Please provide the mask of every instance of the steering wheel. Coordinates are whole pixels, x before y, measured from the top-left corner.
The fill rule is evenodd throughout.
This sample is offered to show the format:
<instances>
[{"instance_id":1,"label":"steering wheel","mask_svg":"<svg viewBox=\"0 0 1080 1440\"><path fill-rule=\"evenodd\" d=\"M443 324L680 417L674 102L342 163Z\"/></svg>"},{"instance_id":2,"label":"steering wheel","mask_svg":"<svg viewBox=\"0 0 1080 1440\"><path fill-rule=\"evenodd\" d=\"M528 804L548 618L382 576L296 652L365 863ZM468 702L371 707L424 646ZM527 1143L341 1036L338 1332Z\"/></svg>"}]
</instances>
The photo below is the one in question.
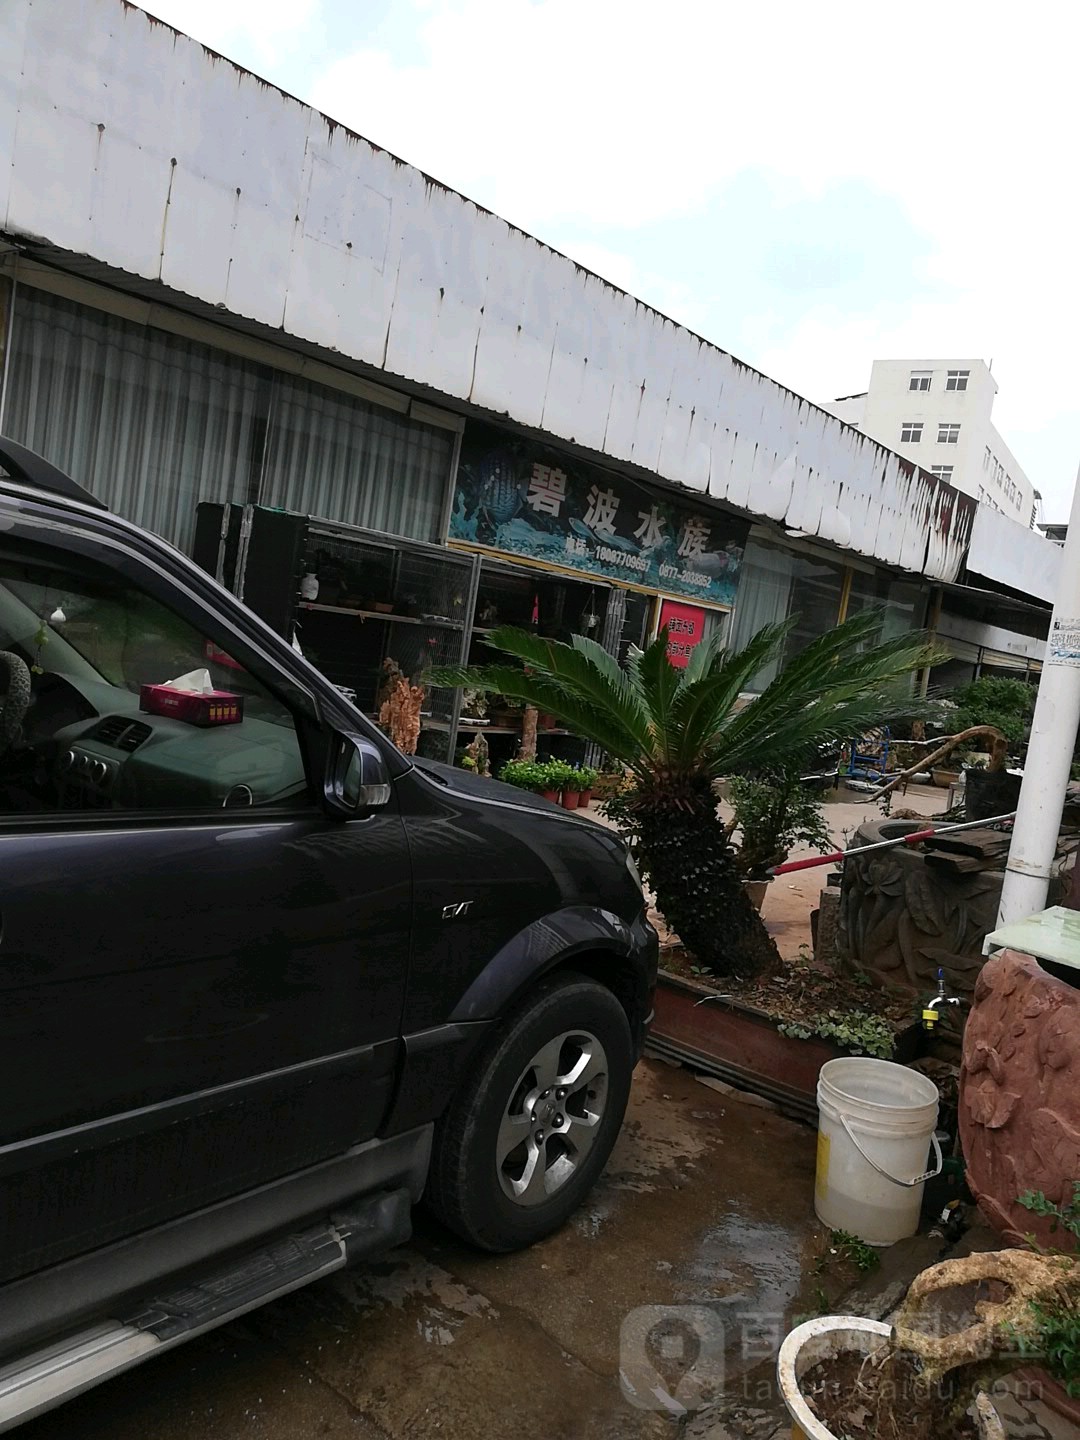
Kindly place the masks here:
<instances>
[{"instance_id":1,"label":"steering wheel","mask_svg":"<svg viewBox=\"0 0 1080 1440\"><path fill-rule=\"evenodd\" d=\"M0 674L7 674L6 694L0 704L0 754L7 752L18 733L31 702L31 678L29 669L23 660L14 653L0 650Z\"/></svg>"}]
</instances>

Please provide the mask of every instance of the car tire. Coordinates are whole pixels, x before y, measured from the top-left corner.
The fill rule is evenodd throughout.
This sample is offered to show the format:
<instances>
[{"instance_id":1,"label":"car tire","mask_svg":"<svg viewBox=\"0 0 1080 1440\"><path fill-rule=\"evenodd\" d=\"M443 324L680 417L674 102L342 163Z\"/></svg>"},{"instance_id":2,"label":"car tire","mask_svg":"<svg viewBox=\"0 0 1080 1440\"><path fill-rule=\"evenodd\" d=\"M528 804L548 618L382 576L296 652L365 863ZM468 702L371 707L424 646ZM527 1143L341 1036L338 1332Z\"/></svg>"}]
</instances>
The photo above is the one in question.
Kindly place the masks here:
<instances>
[{"instance_id":1,"label":"car tire","mask_svg":"<svg viewBox=\"0 0 1080 1440\"><path fill-rule=\"evenodd\" d=\"M578 974L561 974L537 988L490 1041L437 1126L425 1199L432 1213L459 1236L485 1251L506 1252L526 1246L560 1228L583 1200L604 1168L622 1124L634 1065L632 1038L625 1011L611 991Z\"/></svg>"}]
</instances>

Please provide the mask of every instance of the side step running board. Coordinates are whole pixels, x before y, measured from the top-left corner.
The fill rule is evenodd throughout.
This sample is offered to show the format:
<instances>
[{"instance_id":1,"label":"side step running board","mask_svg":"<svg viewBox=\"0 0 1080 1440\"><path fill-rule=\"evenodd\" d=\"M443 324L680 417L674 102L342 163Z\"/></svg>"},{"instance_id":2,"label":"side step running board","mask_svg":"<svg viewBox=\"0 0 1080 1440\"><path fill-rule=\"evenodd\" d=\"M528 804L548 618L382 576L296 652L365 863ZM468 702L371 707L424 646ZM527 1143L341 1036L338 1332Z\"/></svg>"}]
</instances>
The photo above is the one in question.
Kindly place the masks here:
<instances>
[{"instance_id":1,"label":"side step running board","mask_svg":"<svg viewBox=\"0 0 1080 1440\"><path fill-rule=\"evenodd\" d=\"M405 1189L376 1195L312 1228L284 1237L237 1258L224 1267L200 1275L174 1290L164 1291L132 1307L130 1312L72 1335L0 1369L0 1434L150 1357L346 1266L353 1261L404 1243L411 1235L411 1199Z\"/></svg>"}]
</instances>

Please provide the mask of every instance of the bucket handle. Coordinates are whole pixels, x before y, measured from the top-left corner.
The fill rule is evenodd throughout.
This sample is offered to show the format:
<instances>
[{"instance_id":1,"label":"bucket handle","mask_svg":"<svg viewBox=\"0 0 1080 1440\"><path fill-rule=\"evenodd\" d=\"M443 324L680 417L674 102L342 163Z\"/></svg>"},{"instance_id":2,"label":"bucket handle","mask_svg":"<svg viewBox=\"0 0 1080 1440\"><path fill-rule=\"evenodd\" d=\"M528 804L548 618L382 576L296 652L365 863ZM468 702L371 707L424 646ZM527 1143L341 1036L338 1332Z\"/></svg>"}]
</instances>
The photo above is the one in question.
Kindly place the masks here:
<instances>
[{"instance_id":1,"label":"bucket handle","mask_svg":"<svg viewBox=\"0 0 1080 1440\"><path fill-rule=\"evenodd\" d=\"M913 1188L939 1175L943 1168L943 1158L941 1148L935 1132L931 1132L931 1142L936 1158L936 1168L910 1180L901 1179L893 1175L882 1167L865 1152L851 1128L845 1115L840 1113L839 1118L849 1139L863 1159L880 1175L896 1185L907 1188Z\"/></svg>"}]
</instances>

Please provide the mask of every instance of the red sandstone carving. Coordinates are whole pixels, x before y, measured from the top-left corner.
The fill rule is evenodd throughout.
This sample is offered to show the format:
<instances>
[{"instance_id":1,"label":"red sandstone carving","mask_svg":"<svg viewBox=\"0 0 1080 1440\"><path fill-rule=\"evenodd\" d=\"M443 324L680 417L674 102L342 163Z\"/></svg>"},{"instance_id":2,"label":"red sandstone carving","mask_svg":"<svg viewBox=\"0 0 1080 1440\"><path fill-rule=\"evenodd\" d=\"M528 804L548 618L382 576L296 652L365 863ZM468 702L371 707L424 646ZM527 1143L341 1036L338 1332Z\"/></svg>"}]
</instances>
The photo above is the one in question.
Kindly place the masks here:
<instances>
[{"instance_id":1,"label":"red sandstone carving","mask_svg":"<svg viewBox=\"0 0 1080 1440\"><path fill-rule=\"evenodd\" d=\"M1066 1247L1069 1237L1050 1232L1050 1222L1031 1213L1017 1203L1017 1196L1029 1190L1043 1191L1055 1204L1068 1200L1080 1175L1080 991L1048 974L1029 956L1007 951L988 960L980 971L964 1034L959 1116L969 1184L990 1222L1013 1244L1033 1233L1041 1244Z\"/></svg>"}]
</instances>

